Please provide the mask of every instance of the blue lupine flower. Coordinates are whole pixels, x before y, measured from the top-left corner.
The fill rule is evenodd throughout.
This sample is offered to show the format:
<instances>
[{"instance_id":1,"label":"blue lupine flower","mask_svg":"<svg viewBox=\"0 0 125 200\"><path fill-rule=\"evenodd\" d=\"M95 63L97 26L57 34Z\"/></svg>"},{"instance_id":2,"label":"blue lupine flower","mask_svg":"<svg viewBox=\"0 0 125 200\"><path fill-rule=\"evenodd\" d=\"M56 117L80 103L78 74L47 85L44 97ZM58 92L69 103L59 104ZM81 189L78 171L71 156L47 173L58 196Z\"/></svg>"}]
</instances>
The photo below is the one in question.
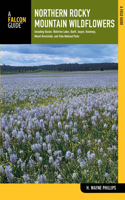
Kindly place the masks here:
<instances>
[{"instance_id":1,"label":"blue lupine flower","mask_svg":"<svg viewBox=\"0 0 125 200\"><path fill-rule=\"evenodd\" d=\"M55 129L52 134L53 139L55 140L57 136L57 133Z\"/></svg>"},{"instance_id":2,"label":"blue lupine flower","mask_svg":"<svg viewBox=\"0 0 125 200\"><path fill-rule=\"evenodd\" d=\"M62 177L60 173L58 176L57 174L57 179L58 183L61 183Z\"/></svg>"},{"instance_id":3,"label":"blue lupine flower","mask_svg":"<svg viewBox=\"0 0 125 200\"><path fill-rule=\"evenodd\" d=\"M49 143L51 142L52 136L50 134L46 136L46 142Z\"/></svg>"},{"instance_id":4,"label":"blue lupine flower","mask_svg":"<svg viewBox=\"0 0 125 200\"><path fill-rule=\"evenodd\" d=\"M101 139L99 139L98 142L98 144L101 144Z\"/></svg>"},{"instance_id":5,"label":"blue lupine flower","mask_svg":"<svg viewBox=\"0 0 125 200\"><path fill-rule=\"evenodd\" d=\"M10 157L10 161L11 163L15 163L17 160L17 155L15 154L11 154Z\"/></svg>"},{"instance_id":6,"label":"blue lupine flower","mask_svg":"<svg viewBox=\"0 0 125 200\"><path fill-rule=\"evenodd\" d=\"M44 151L47 150L47 146L46 143L43 143L43 149Z\"/></svg>"},{"instance_id":7,"label":"blue lupine flower","mask_svg":"<svg viewBox=\"0 0 125 200\"><path fill-rule=\"evenodd\" d=\"M0 148L0 155L3 155L3 148Z\"/></svg>"},{"instance_id":8,"label":"blue lupine flower","mask_svg":"<svg viewBox=\"0 0 125 200\"><path fill-rule=\"evenodd\" d=\"M82 169L83 169L86 163L87 162L82 161L81 163L80 161L80 165Z\"/></svg>"},{"instance_id":9,"label":"blue lupine flower","mask_svg":"<svg viewBox=\"0 0 125 200\"><path fill-rule=\"evenodd\" d=\"M85 140L83 138L82 140L82 144L84 145L85 144Z\"/></svg>"},{"instance_id":10,"label":"blue lupine flower","mask_svg":"<svg viewBox=\"0 0 125 200\"><path fill-rule=\"evenodd\" d=\"M72 177L75 181L77 177L77 174L75 173L73 173Z\"/></svg>"},{"instance_id":11,"label":"blue lupine flower","mask_svg":"<svg viewBox=\"0 0 125 200\"><path fill-rule=\"evenodd\" d=\"M12 182L14 177L11 171L12 171L11 166L6 165L5 168L5 172L8 182L11 183Z\"/></svg>"},{"instance_id":12,"label":"blue lupine flower","mask_svg":"<svg viewBox=\"0 0 125 200\"><path fill-rule=\"evenodd\" d=\"M67 142L69 138L67 134L65 132L64 137L64 141Z\"/></svg>"},{"instance_id":13,"label":"blue lupine flower","mask_svg":"<svg viewBox=\"0 0 125 200\"><path fill-rule=\"evenodd\" d=\"M31 169L34 165L34 162L31 158L29 161L29 162Z\"/></svg>"},{"instance_id":14,"label":"blue lupine flower","mask_svg":"<svg viewBox=\"0 0 125 200\"><path fill-rule=\"evenodd\" d=\"M68 159L71 157L71 153L72 152L68 151L67 150L65 158Z\"/></svg>"},{"instance_id":15,"label":"blue lupine flower","mask_svg":"<svg viewBox=\"0 0 125 200\"><path fill-rule=\"evenodd\" d=\"M26 166L25 162L22 161L21 164L21 170L23 171L25 168L25 164Z\"/></svg>"},{"instance_id":16,"label":"blue lupine flower","mask_svg":"<svg viewBox=\"0 0 125 200\"><path fill-rule=\"evenodd\" d=\"M77 133L77 128L73 128L72 131L73 133Z\"/></svg>"},{"instance_id":17,"label":"blue lupine flower","mask_svg":"<svg viewBox=\"0 0 125 200\"><path fill-rule=\"evenodd\" d=\"M42 157L38 157L37 161L39 165L40 164L42 163Z\"/></svg>"},{"instance_id":18,"label":"blue lupine flower","mask_svg":"<svg viewBox=\"0 0 125 200\"><path fill-rule=\"evenodd\" d=\"M38 132L36 132L36 138L39 139L40 137L40 133Z\"/></svg>"},{"instance_id":19,"label":"blue lupine flower","mask_svg":"<svg viewBox=\"0 0 125 200\"><path fill-rule=\"evenodd\" d=\"M91 153L91 159L94 159L95 157L95 153Z\"/></svg>"},{"instance_id":20,"label":"blue lupine flower","mask_svg":"<svg viewBox=\"0 0 125 200\"><path fill-rule=\"evenodd\" d=\"M7 143L8 141L8 144L11 140L10 136L7 134L5 134L5 139Z\"/></svg>"},{"instance_id":21,"label":"blue lupine flower","mask_svg":"<svg viewBox=\"0 0 125 200\"><path fill-rule=\"evenodd\" d=\"M74 153L71 153L71 160L74 160Z\"/></svg>"},{"instance_id":22,"label":"blue lupine flower","mask_svg":"<svg viewBox=\"0 0 125 200\"><path fill-rule=\"evenodd\" d=\"M52 156L50 156L49 159L49 163L53 163L54 161L54 160Z\"/></svg>"},{"instance_id":23,"label":"blue lupine flower","mask_svg":"<svg viewBox=\"0 0 125 200\"><path fill-rule=\"evenodd\" d=\"M29 182L29 177L25 171L24 173L23 178L25 182Z\"/></svg>"},{"instance_id":24,"label":"blue lupine flower","mask_svg":"<svg viewBox=\"0 0 125 200\"><path fill-rule=\"evenodd\" d=\"M4 174L3 173L4 170L2 165L0 165L0 174Z\"/></svg>"},{"instance_id":25,"label":"blue lupine flower","mask_svg":"<svg viewBox=\"0 0 125 200\"><path fill-rule=\"evenodd\" d=\"M79 148L77 152L78 152L78 155L82 154L81 153L81 149Z\"/></svg>"},{"instance_id":26,"label":"blue lupine flower","mask_svg":"<svg viewBox=\"0 0 125 200\"><path fill-rule=\"evenodd\" d=\"M35 151L39 151L41 148L41 144L37 143L32 145L31 144L31 149Z\"/></svg>"},{"instance_id":27,"label":"blue lupine flower","mask_svg":"<svg viewBox=\"0 0 125 200\"><path fill-rule=\"evenodd\" d=\"M108 179L109 177L109 175L106 171L104 177Z\"/></svg>"},{"instance_id":28,"label":"blue lupine flower","mask_svg":"<svg viewBox=\"0 0 125 200\"><path fill-rule=\"evenodd\" d=\"M29 133L28 138L31 142L32 138L32 135L30 134Z\"/></svg>"},{"instance_id":29,"label":"blue lupine flower","mask_svg":"<svg viewBox=\"0 0 125 200\"><path fill-rule=\"evenodd\" d=\"M36 152L35 155L35 156L37 159L40 155L40 153Z\"/></svg>"},{"instance_id":30,"label":"blue lupine flower","mask_svg":"<svg viewBox=\"0 0 125 200\"><path fill-rule=\"evenodd\" d=\"M61 122L58 122L58 125L59 129L62 129L62 125Z\"/></svg>"},{"instance_id":31,"label":"blue lupine flower","mask_svg":"<svg viewBox=\"0 0 125 200\"><path fill-rule=\"evenodd\" d=\"M77 123L75 121L74 123L74 128L78 127L77 126Z\"/></svg>"},{"instance_id":32,"label":"blue lupine flower","mask_svg":"<svg viewBox=\"0 0 125 200\"><path fill-rule=\"evenodd\" d=\"M15 139L17 135L17 131L15 130L12 131L12 135Z\"/></svg>"},{"instance_id":33,"label":"blue lupine flower","mask_svg":"<svg viewBox=\"0 0 125 200\"><path fill-rule=\"evenodd\" d=\"M106 157L107 154L105 153L104 152L103 157Z\"/></svg>"},{"instance_id":34,"label":"blue lupine flower","mask_svg":"<svg viewBox=\"0 0 125 200\"><path fill-rule=\"evenodd\" d=\"M116 129L116 125L114 123L112 126L112 130L115 131Z\"/></svg>"},{"instance_id":35,"label":"blue lupine flower","mask_svg":"<svg viewBox=\"0 0 125 200\"><path fill-rule=\"evenodd\" d=\"M47 181L46 177L43 173L42 175L38 175L38 179L40 183L46 183Z\"/></svg>"},{"instance_id":36,"label":"blue lupine flower","mask_svg":"<svg viewBox=\"0 0 125 200\"><path fill-rule=\"evenodd\" d=\"M98 166L101 166L102 165L102 161L100 160L98 160Z\"/></svg>"},{"instance_id":37,"label":"blue lupine flower","mask_svg":"<svg viewBox=\"0 0 125 200\"><path fill-rule=\"evenodd\" d=\"M69 125L65 125L65 130L68 130L69 129Z\"/></svg>"}]
</instances>

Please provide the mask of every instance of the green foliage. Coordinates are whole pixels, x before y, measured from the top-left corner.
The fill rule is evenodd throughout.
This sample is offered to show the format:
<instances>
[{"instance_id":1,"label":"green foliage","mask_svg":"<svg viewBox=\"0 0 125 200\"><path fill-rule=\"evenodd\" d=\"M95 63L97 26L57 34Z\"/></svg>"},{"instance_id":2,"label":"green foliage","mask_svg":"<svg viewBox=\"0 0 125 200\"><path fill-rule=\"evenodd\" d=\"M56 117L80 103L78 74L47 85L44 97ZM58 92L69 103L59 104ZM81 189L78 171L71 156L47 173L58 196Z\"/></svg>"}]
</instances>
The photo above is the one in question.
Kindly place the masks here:
<instances>
[{"instance_id":1,"label":"green foliage","mask_svg":"<svg viewBox=\"0 0 125 200\"><path fill-rule=\"evenodd\" d=\"M74 153L75 159L73 160L70 159L68 160L63 156L62 160L60 164L60 168L55 171L62 175L62 183L118 183L118 143L113 139L118 137L118 133L112 130L112 125L114 124L114 120L110 117L108 120L103 114L104 110L99 110L101 119L104 121L101 124L99 118L96 122L97 126L93 128L91 117L93 116L93 112L90 112L88 116L85 117L84 121L87 120L88 124L88 129L83 129L84 124L82 119L78 116L73 115L73 123L76 122L77 124L77 133L75 133L75 137L79 137L77 141L73 142L72 138L73 134L71 127L67 132L69 139L66 143L63 136L59 136L62 142L60 143L52 139L51 146L52 144L52 152L56 150L62 150L62 154L65 155L66 151L70 151ZM29 175L31 183L35 182L39 174L45 174L47 179L47 183L56 183L57 180L54 167L48 162L49 154L42 149L39 151L40 155L43 159L42 163L39 165L35 157L35 151L31 150L31 145L37 142L35 135L38 130L37 126L35 126L34 130L31 131L33 138L31 141L27 140L24 144L12 137L12 131L8 131L12 139L11 142L11 147L12 151L16 152L18 158L21 158L26 164L25 172ZM14 183L24 183L23 176L24 172L21 168L17 163L12 164L9 159L7 155L7 151L4 146L4 153L1 158L1 163L5 169L6 162L12 167L12 171L14 175ZM5 114L15 112L15 107L20 107L21 109L27 106L27 110L31 108L31 104L26 100L25 102L19 100L14 104L6 104L6 102L3 102L2 107L2 112ZM78 164L77 157L78 153L77 152L78 148L80 148L82 157L87 156L87 152L95 153L95 159L91 162L87 161L83 170L81 167L79 162ZM109 88L96 88L83 88L77 93L77 97L83 93L95 93L108 92L118 89L112 87L110 91ZM51 96L51 94L48 98L40 99L39 98L37 102L33 103L33 107L39 107L41 104L46 106L54 101L56 102L57 98ZM46 132L42 131L42 129L39 130L40 134L43 138L43 142L45 142L45 136L52 133L48 123L45 126ZM62 130L65 131L65 128L63 122L65 120L67 124L71 122L67 117L67 110L64 110L63 115L63 119L61 119L62 126ZM1 183L7 183L7 177L6 179L5 171L1 177ZM58 98L60 104L65 96L63 92L63 88L60 88L59 91L63 96L59 100ZM29 163L29 158L32 158L34 160L34 164L33 168L30 168ZM60 131L57 123L53 123L53 128L59 133ZM114 144L117 149L109 151L108 148L113 146ZM108 179L104 178L105 171L110 175ZM73 180L72 174L77 173L77 179ZM75 89L71 92L71 98L76 93ZM102 165L98 167L98 160L102 160ZM94 141L101 139L101 144ZM87 144L90 139L91 141L91 145ZM22 130L27 134L27 129ZM106 128L104 128L104 124L108 124ZM86 140L84 145L82 139ZM20 154L20 149L24 153ZM106 153L106 157L104 157L103 153ZM103 152L99 151L102 147ZM44 115L43 120L46 120ZM118 121L115 122L118 123Z\"/></svg>"}]
</instances>

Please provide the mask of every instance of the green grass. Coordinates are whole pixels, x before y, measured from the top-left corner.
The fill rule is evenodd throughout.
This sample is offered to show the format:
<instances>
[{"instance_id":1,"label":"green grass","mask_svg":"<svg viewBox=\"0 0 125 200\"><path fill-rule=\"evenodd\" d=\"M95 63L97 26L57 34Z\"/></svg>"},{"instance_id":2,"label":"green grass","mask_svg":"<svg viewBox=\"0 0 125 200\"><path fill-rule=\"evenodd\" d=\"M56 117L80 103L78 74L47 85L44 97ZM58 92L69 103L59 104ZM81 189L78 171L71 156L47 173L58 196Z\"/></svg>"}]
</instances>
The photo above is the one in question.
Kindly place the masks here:
<instances>
[{"instance_id":1,"label":"green grass","mask_svg":"<svg viewBox=\"0 0 125 200\"><path fill-rule=\"evenodd\" d=\"M7 74L5 75L10 74L44 74L59 73L97 73L98 71L98 73L113 72L118 72L118 70L108 70L100 71L102 70L88 71L54 71L50 70L52 71L48 70L36 70L32 71L23 72L13 71L1 71L1 74Z\"/></svg>"}]
</instances>

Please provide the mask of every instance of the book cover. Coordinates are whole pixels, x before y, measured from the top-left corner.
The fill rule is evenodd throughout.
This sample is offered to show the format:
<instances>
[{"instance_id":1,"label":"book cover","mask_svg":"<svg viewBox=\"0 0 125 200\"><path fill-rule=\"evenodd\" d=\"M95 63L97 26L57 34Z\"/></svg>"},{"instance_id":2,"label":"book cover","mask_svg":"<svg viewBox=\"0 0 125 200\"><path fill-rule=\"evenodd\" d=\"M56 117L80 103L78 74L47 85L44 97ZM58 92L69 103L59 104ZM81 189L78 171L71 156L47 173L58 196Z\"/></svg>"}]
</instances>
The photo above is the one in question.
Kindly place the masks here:
<instances>
[{"instance_id":1,"label":"book cover","mask_svg":"<svg viewBox=\"0 0 125 200\"><path fill-rule=\"evenodd\" d=\"M17 1L7 2L3 2L1 8L1 34L0 38L1 68L1 130L0 169L0 181L1 197L17 199L28 198L55 198L70 198L74 199L91 198L99 199L102 195L106 198L112 198L124 197L125 186L124 139L124 97L123 93L124 89L124 46L125 42L124 37L125 32L124 21L124 8L125 4L123 0L106 0L102 2L98 0L90 0L64 1L60 2L56 0L42 2L39 0L30 0L17 3Z\"/></svg>"}]
</instances>

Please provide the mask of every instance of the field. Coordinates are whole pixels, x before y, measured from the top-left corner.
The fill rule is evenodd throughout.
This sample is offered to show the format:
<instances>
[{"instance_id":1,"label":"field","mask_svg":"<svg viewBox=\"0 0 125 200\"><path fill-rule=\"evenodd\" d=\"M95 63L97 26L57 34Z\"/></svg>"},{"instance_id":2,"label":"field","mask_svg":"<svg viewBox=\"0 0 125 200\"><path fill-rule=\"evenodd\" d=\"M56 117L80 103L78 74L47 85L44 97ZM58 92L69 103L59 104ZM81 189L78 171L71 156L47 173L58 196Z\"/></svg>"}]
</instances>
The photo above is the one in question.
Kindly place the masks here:
<instances>
[{"instance_id":1,"label":"field","mask_svg":"<svg viewBox=\"0 0 125 200\"><path fill-rule=\"evenodd\" d=\"M118 72L96 72L82 73L78 72L76 73L24 74L10 75L1 75L1 148L0 152L1 156L0 171L1 179L1 183L118 183Z\"/></svg>"}]
</instances>

